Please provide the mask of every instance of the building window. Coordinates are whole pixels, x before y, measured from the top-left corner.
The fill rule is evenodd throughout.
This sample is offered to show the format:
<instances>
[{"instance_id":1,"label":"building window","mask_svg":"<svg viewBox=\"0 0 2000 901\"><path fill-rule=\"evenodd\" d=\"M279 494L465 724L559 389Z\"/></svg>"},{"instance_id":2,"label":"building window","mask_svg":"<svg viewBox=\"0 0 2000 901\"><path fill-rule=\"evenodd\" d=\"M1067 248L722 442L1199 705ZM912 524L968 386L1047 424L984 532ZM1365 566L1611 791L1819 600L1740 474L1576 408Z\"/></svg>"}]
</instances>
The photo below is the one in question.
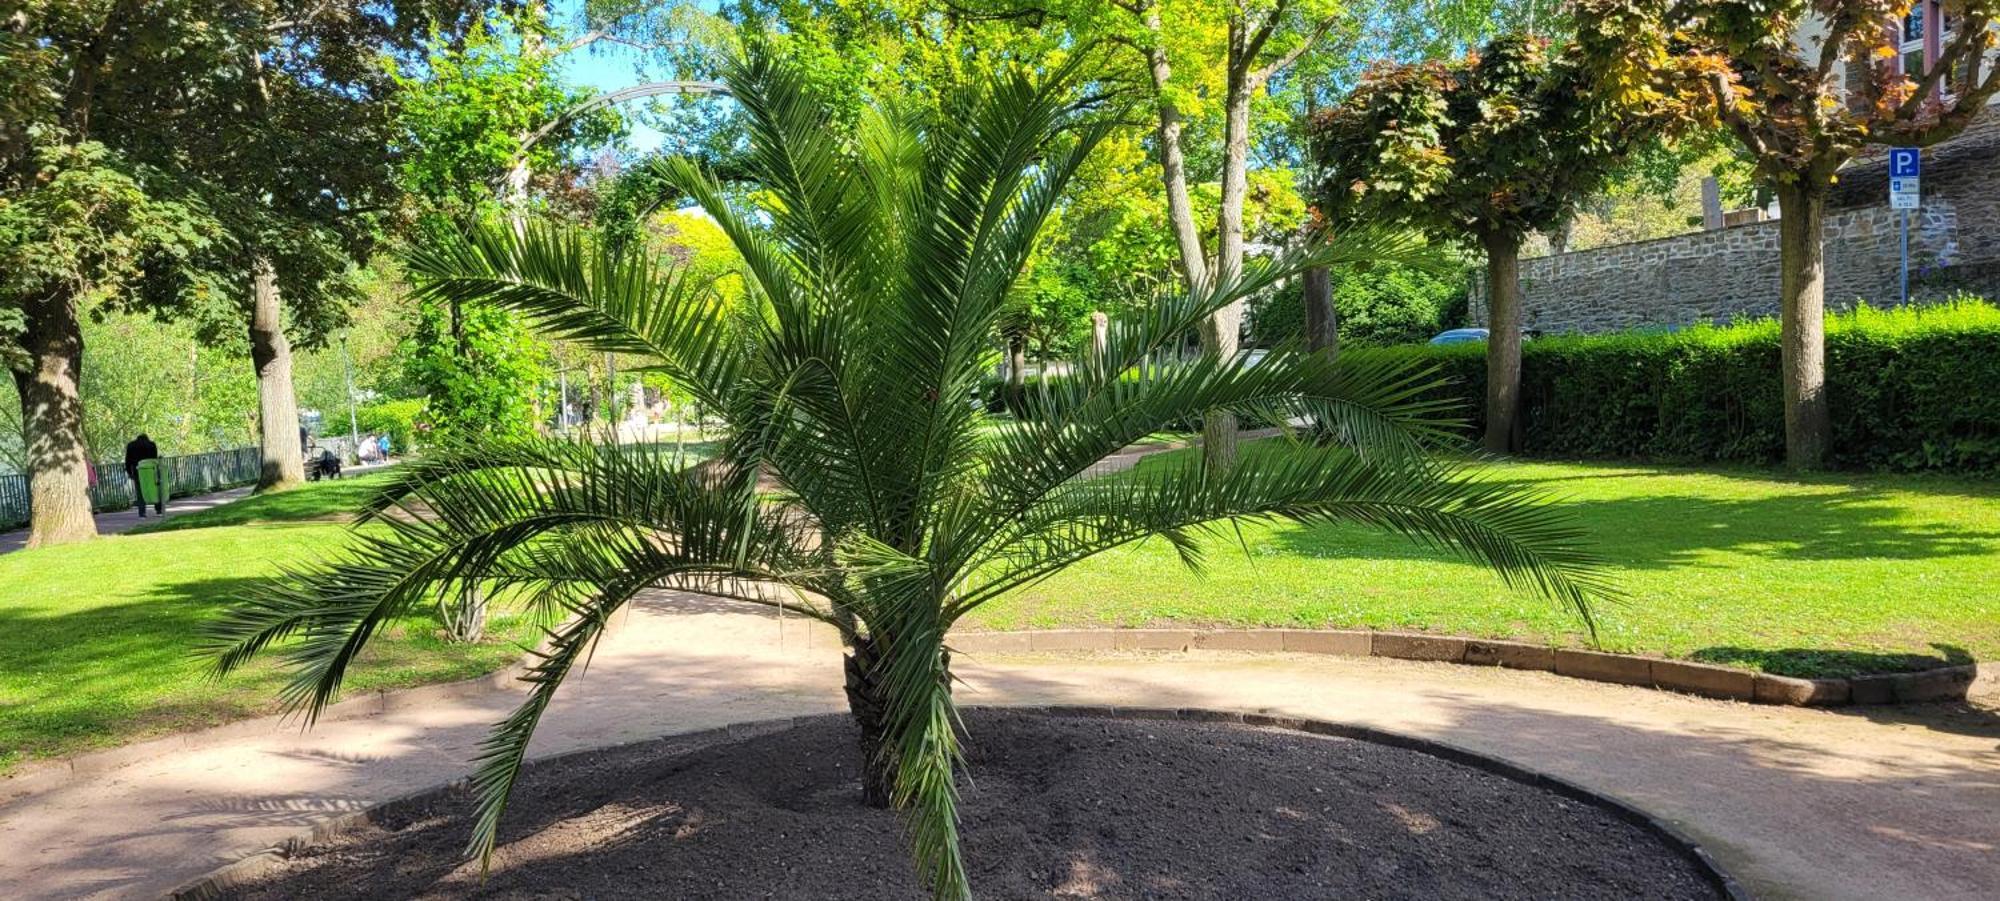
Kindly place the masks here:
<instances>
[{"instance_id":1,"label":"building window","mask_svg":"<svg viewBox=\"0 0 2000 901\"><path fill-rule=\"evenodd\" d=\"M1927 68L1926 35L1927 16L1935 12L1935 6L1932 0L1924 0L1912 5L1911 10L1903 19L1898 50L1903 73L1913 79L1921 79Z\"/></svg>"}]
</instances>

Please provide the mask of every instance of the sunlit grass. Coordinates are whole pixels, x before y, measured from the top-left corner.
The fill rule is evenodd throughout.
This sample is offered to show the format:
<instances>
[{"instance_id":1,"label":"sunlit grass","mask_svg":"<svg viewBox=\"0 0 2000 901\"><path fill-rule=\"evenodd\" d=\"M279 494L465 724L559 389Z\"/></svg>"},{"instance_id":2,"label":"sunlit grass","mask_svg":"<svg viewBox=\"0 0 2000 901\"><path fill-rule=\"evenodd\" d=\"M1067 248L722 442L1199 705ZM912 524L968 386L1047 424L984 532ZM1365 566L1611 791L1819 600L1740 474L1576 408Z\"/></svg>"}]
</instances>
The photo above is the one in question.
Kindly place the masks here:
<instances>
[{"instance_id":1,"label":"sunlit grass","mask_svg":"<svg viewBox=\"0 0 2000 901\"><path fill-rule=\"evenodd\" d=\"M197 631L251 581L347 540L346 527L325 522L200 528L156 534L107 537L81 544L0 555L0 740L0 773L33 758L56 756L275 711L278 690L288 676L269 657L221 681L211 678L212 663L196 653ZM515 642L532 637L528 624L512 620L494 623L488 642L464 646L443 641L429 617L414 617L397 624L391 634L375 641L347 683L348 693L466 678L502 667L521 653Z\"/></svg>"},{"instance_id":2,"label":"sunlit grass","mask_svg":"<svg viewBox=\"0 0 2000 901\"><path fill-rule=\"evenodd\" d=\"M1589 533L1629 601L1597 611L1605 649L1705 659L1789 673L1830 675L1927 665L1942 659L2000 659L2000 486L1972 480L1843 474L1798 479L1762 470L1684 469L1623 465L1528 463L1497 466L1488 477L1528 482L1552 493ZM1234 532L1210 540L1206 574L1191 575L1163 540L1114 551L975 612L970 624L978 628L1187 624L1227 626L1405 629L1572 645L1588 643L1581 623L1549 601L1512 592L1481 568L1364 528L1271 524L1246 528L1247 560Z\"/></svg>"}]
</instances>

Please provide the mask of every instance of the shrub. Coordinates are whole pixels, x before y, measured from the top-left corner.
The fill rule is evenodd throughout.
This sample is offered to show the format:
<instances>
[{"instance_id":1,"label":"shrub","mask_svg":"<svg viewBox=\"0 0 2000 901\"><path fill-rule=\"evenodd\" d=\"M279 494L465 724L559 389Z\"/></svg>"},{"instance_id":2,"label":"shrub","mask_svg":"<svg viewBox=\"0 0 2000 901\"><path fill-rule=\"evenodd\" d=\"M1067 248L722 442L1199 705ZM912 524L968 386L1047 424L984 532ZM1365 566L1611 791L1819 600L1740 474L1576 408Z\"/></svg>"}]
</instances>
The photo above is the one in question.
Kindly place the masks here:
<instances>
[{"instance_id":1,"label":"shrub","mask_svg":"<svg viewBox=\"0 0 2000 901\"><path fill-rule=\"evenodd\" d=\"M1524 349L1522 448L1530 455L1769 463L1783 460L1784 440L1779 333L1776 320L1756 320L1725 326L1701 326L1674 333L1548 338L1527 342ZM1827 318L1827 388L1834 418L1833 464L1857 469L2000 471L2000 308L1972 299L1931 306L1878 309L1865 306ZM1484 390L1483 344L1399 349L1437 363L1476 429Z\"/></svg>"},{"instance_id":2,"label":"shrub","mask_svg":"<svg viewBox=\"0 0 2000 901\"><path fill-rule=\"evenodd\" d=\"M1352 266L1333 273L1332 287L1338 332L1342 346L1383 346L1423 342L1458 321L1448 318L1454 308L1463 311L1467 282L1465 272L1435 273L1408 266L1381 265L1365 270ZM1253 298L1249 312L1251 337L1257 345L1269 346L1303 337L1304 311L1301 284L1296 281Z\"/></svg>"},{"instance_id":3,"label":"shrub","mask_svg":"<svg viewBox=\"0 0 2000 901\"><path fill-rule=\"evenodd\" d=\"M356 414L359 427L363 434L385 434L389 436L392 448L399 454L414 449L417 434L416 423L425 410L424 400L416 399L382 401L361 407Z\"/></svg>"}]
</instances>

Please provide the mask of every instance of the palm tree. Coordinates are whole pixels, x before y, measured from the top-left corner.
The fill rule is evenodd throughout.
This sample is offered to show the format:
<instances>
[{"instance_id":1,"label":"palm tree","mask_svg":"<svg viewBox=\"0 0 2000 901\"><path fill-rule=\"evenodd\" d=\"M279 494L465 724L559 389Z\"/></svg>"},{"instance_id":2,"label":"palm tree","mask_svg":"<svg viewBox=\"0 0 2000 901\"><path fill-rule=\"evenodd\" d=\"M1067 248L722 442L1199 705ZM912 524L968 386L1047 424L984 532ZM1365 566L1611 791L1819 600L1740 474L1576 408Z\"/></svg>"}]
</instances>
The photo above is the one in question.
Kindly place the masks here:
<instances>
[{"instance_id":1,"label":"palm tree","mask_svg":"<svg viewBox=\"0 0 2000 901\"><path fill-rule=\"evenodd\" d=\"M438 453L403 468L366 510L373 522L340 557L264 585L215 626L211 639L225 671L279 640L296 673L287 698L311 717L331 701L355 656L384 623L478 585L527 604L555 624L528 675L532 693L483 745L473 782L479 801L471 853L487 854L532 733L556 689L618 608L640 591L666 587L777 608L827 623L844 639L847 698L860 735L865 800L904 809L920 873L942 898L970 896L957 833L955 775L961 765L947 638L954 623L983 604L1108 549L1158 535L1199 565L1203 531L1258 517L1369 523L1464 553L1582 613L1603 589L1575 532L1535 498L1426 457L1425 448L1453 438L1451 412L1425 399L1433 377L1358 351L1338 358L1281 348L1253 364L1243 357L1180 361L1174 348L1215 310L1315 265L1414 257L1420 250L1401 236L1361 233L1157 303L1145 316L1113 327L1104 349L1076 361L1077 378L1037 388L1020 420L992 420L969 400L992 362L991 342L1012 284L1065 187L1107 130L1073 100L1072 73L1012 74L924 110L886 103L865 111L853 141L835 141L831 118L790 67L753 51L726 79L750 126L751 170L764 200L753 210L733 202L713 176L683 161L663 173L722 226L744 258L749 300L731 304L637 248L608 249L585 234L538 225L473 227L462 239L413 254L409 269L430 298L495 304L532 318L549 332L596 349L646 357L732 428L718 460L689 468L667 451L551 439L512 440ZM1268 441L1224 471L1207 470L1197 455L1165 456L1122 474L1089 477L1093 464L1150 433L1215 409L1329 421L1341 442Z\"/></svg>"}]
</instances>

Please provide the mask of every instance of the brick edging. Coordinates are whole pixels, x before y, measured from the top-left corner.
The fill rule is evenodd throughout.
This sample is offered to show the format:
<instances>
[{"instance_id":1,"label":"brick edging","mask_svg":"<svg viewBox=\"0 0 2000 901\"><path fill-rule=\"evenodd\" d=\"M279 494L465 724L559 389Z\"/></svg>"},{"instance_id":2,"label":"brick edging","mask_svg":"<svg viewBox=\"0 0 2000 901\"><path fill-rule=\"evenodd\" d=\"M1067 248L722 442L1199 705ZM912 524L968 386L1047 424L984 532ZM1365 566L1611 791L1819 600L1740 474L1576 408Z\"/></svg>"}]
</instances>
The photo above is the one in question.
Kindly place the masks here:
<instances>
[{"instance_id":1,"label":"brick edging","mask_svg":"<svg viewBox=\"0 0 2000 901\"><path fill-rule=\"evenodd\" d=\"M1355 740L1411 751L1469 767L1598 808L1655 836L1693 866L1713 889L1732 901L1748 901L1750 894L1698 843L1675 826L1630 803L1551 774L1442 741L1329 720L1200 708L1121 707L1106 705L968 705L960 711L992 710L1058 717L1238 724ZM242 886L283 862L289 854L391 818L403 810L428 804L441 795L464 790L469 780L462 779L405 795L360 811L342 815L195 879L166 895L172 901L212 901L230 889ZM698 732L652 738L566 752L533 761L534 766L546 765L585 755L659 741L687 742L689 751L725 741L740 740L794 728L811 721L847 716L840 713L747 722Z\"/></svg>"},{"instance_id":2,"label":"brick edging","mask_svg":"<svg viewBox=\"0 0 2000 901\"><path fill-rule=\"evenodd\" d=\"M2000 667L1965 664L1920 671L1841 678L1801 679L1688 661L1433 634L1358 630L1255 629L1219 630L1171 629L1077 629L955 633L948 641L955 651L977 653L1132 650L1285 652L1443 662L1552 672L1567 677L1679 692L1720 699L1793 706L1871 705L1965 700L1975 682L2000 679Z\"/></svg>"}]
</instances>

